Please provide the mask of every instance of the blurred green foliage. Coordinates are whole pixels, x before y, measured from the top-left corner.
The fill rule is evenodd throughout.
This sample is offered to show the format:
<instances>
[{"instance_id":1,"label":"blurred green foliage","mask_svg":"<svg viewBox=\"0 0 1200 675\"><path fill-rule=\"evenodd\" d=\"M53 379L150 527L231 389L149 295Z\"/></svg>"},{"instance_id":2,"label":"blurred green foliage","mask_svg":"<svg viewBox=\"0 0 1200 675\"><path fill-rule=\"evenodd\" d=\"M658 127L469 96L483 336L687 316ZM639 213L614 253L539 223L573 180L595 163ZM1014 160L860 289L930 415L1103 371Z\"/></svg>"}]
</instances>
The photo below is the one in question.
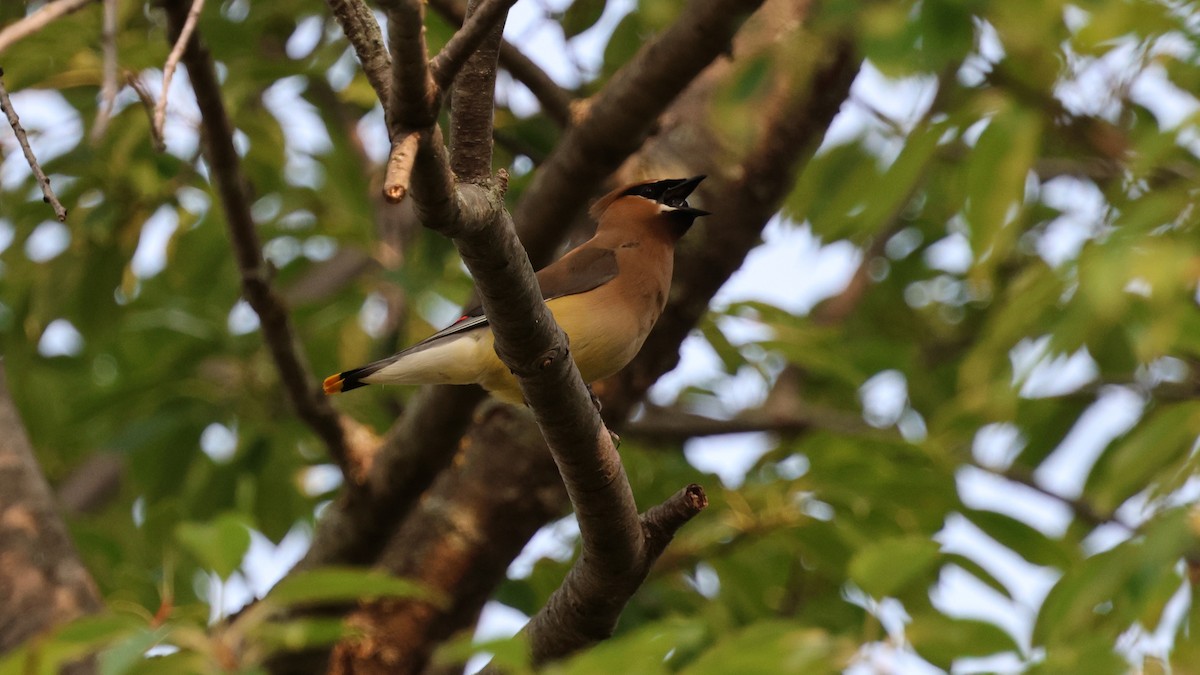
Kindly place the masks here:
<instances>
[{"instance_id":1,"label":"blurred green foliage","mask_svg":"<svg viewBox=\"0 0 1200 675\"><path fill-rule=\"evenodd\" d=\"M803 404L847 413L862 423L776 435L741 484L723 487L685 462L680 446L628 439L622 451L641 504L655 503L692 479L709 486L711 508L682 532L624 615L615 639L552 669L564 673L616 672L636 663L663 673L900 672L917 664L960 672L1116 673L1200 670L1195 603L1197 474L1200 240L1196 226L1198 45L1200 20L1191 4L1140 0L945 0L856 2L833 0L815 5L811 31L851 33L877 82L901 82L916 114L898 119L857 93L842 111L858 125L827 143L803 171L782 212L827 244L843 240L861 248L870 283L851 311L833 322L755 302L717 308L698 333L715 348L725 372L684 393L677 405L710 411L733 375L748 374L766 390L784 366L800 374ZM129 469L119 497L98 514L71 517L71 530L113 613L80 621L1 660L0 672L27 672L25 656L38 654L37 671L103 646L102 672L196 672L229 665L207 633L208 577L236 575L252 529L277 542L293 527L307 527L330 488L307 480L326 459L318 442L291 414L252 320L235 311L240 291L220 212L195 149L195 114L185 87L172 95L171 153L154 152L145 111L126 88L106 133L91 141L102 75L98 6L60 20L2 54L9 90L57 92L70 119L25 119L35 136L74 139L43 163L71 214L65 230L55 228L31 178L4 180L0 201L0 339L11 386L48 478L56 484L96 452L119 452ZM336 250L371 250L376 241L378 160L350 138L376 103L332 19L281 0L230 0L206 6L199 28L216 56L254 197L259 230L284 291L310 278ZM421 232L400 269L367 275L291 307L299 338L317 374L368 360L429 331L439 305L463 300L469 285L443 239ZM713 106L716 131L739 144L754 134L744 121L766 94L765 78L792 65L776 55L741 64ZM168 52L161 13L148 2L120 2L119 65L152 83ZM596 88L681 11L671 0L641 0L606 42ZM251 673L270 648L332 642L345 633L335 622L257 625L241 668ZM499 588L497 600L531 614L559 584L569 564L548 559ZM553 123L497 110L497 128L541 154L557 141ZM392 287L404 288L414 309L394 334L368 333L370 309ZM364 391L343 408L381 432L395 416L396 391ZM171 224L161 270L139 273L131 263L153 215ZM320 600L410 592L337 571ZM579 0L551 16L569 38L593 28L607 3ZM881 372L904 383L891 413L869 410L867 390ZM1115 393L1140 402L1128 424L1106 435L1095 430ZM770 336L744 343L725 336L725 317L751 318L770 328ZM55 321L68 321L82 339L55 354L43 337ZM287 89L286 106L313 112L304 129L266 104ZM499 147L496 162L513 170L513 196L525 183L513 151ZM1004 495L983 502L970 486L982 475ZM1060 463L1094 446L1062 488ZM1061 364L1072 355L1087 362L1084 376L1069 380ZM952 588L1002 611L951 601L939 589ZM521 649L482 645L519 670ZM451 29L431 17L429 41L436 49ZM182 651L145 661L145 649L165 642ZM7 154L4 175L19 175L20 155ZM986 545L954 543L965 531ZM21 15L6 2L0 23Z\"/></svg>"}]
</instances>

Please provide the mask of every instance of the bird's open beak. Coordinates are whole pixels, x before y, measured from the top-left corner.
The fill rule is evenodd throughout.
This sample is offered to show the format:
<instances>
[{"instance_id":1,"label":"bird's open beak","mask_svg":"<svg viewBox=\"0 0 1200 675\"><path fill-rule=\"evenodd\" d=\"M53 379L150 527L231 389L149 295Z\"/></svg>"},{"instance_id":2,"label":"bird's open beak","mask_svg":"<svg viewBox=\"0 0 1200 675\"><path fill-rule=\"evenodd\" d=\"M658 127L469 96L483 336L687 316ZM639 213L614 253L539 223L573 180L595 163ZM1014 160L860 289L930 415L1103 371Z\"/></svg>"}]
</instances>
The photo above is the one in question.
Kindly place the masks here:
<instances>
[{"instance_id":1,"label":"bird's open beak","mask_svg":"<svg viewBox=\"0 0 1200 675\"><path fill-rule=\"evenodd\" d=\"M707 176L700 175L683 181L678 185L672 187L664 192L661 202L669 206L674 207L676 211L686 213L696 217L709 215L709 212L693 208L688 205L686 199Z\"/></svg>"}]
</instances>

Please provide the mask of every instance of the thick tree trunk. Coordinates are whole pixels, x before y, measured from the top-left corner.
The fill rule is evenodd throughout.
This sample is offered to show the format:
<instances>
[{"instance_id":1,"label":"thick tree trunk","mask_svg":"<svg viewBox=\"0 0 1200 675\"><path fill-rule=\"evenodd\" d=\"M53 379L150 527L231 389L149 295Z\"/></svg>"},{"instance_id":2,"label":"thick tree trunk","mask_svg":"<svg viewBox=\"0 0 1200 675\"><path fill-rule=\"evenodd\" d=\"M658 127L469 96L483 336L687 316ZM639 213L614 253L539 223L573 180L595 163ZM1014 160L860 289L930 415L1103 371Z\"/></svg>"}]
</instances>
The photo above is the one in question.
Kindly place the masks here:
<instances>
[{"instance_id":1,"label":"thick tree trunk","mask_svg":"<svg viewBox=\"0 0 1200 675\"><path fill-rule=\"evenodd\" d=\"M4 362L0 358L0 653L8 651L37 635L78 617L99 611L102 606L95 584L80 560L56 507L53 493L43 477L22 423L9 395L4 370Z\"/></svg>"}]
</instances>

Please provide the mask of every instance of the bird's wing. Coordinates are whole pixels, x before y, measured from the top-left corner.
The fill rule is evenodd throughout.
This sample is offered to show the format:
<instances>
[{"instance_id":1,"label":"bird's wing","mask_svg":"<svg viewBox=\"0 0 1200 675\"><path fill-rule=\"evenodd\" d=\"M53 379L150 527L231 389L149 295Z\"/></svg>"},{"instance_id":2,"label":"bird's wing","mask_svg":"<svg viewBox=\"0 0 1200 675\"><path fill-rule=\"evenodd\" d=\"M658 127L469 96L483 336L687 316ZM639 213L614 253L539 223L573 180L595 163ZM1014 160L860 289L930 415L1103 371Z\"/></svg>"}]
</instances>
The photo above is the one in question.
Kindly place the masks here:
<instances>
[{"instance_id":1,"label":"bird's wing","mask_svg":"<svg viewBox=\"0 0 1200 675\"><path fill-rule=\"evenodd\" d=\"M537 273L538 282L545 300L587 292L615 278L618 270L615 250L601 247L585 246L573 250L563 257ZM350 390L366 385L362 380L405 356L427 348L441 341L488 325L488 319L479 303L475 303L464 311L464 315L447 327L396 354L353 370L345 371L325 379L324 389L327 394Z\"/></svg>"},{"instance_id":2,"label":"bird's wing","mask_svg":"<svg viewBox=\"0 0 1200 675\"><path fill-rule=\"evenodd\" d=\"M584 246L573 250L562 258L538 272L537 276L544 300L583 293L594 289L615 278L619 272L615 249L596 246Z\"/></svg>"}]
</instances>

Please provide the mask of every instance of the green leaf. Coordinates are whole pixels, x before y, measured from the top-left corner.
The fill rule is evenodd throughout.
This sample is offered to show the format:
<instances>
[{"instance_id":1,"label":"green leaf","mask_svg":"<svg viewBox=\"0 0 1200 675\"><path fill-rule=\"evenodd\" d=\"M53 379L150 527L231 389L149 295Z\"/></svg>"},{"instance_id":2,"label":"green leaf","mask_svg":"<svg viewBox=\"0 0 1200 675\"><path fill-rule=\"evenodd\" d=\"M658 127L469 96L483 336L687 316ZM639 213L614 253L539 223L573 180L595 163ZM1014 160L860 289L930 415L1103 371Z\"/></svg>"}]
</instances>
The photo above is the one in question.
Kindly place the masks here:
<instances>
[{"instance_id":1,"label":"green leaf","mask_svg":"<svg viewBox=\"0 0 1200 675\"><path fill-rule=\"evenodd\" d=\"M804 627L792 622L768 619L756 623L725 637L681 672L687 675L725 675L731 673L841 673L844 645L824 631Z\"/></svg>"},{"instance_id":2,"label":"green leaf","mask_svg":"<svg viewBox=\"0 0 1200 675\"><path fill-rule=\"evenodd\" d=\"M1200 430L1200 402L1191 401L1162 407L1104 455L1089 480L1089 491L1099 508L1114 509L1130 496L1156 481L1164 480L1174 473L1177 463L1186 458L1194 446Z\"/></svg>"},{"instance_id":3,"label":"green leaf","mask_svg":"<svg viewBox=\"0 0 1200 675\"><path fill-rule=\"evenodd\" d=\"M233 514L225 514L209 522L187 522L179 524L176 529L176 540L206 568L212 570L223 579L227 579L240 565L251 543L250 531L241 518Z\"/></svg>"},{"instance_id":4,"label":"green leaf","mask_svg":"<svg viewBox=\"0 0 1200 675\"><path fill-rule=\"evenodd\" d=\"M272 589L263 600L274 606L284 608L308 604L378 599L386 597L419 599L436 604L442 604L429 590L409 580L395 577L378 571L348 567L326 567L296 573L287 576Z\"/></svg>"},{"instance_id":5,"label":"green leaf","mask_svg":"<svg viewBox=\"0 0 1200 675\"><path fill-rule=\"evenodd\" d=\"M1060 542L1053 540L1032 526L1009 516L992 511L971 510L965 510L964 514L985 533L1026 560L1036 565L1047 566L1063 569L1073 561L1073 557L1066 546Z\"/></svg>"},{"instance_id":6,"label":"green leaf","mask_svg":"<svg viewBox=\"0 0 1200 675\"><path fill-rule=\"evenodd\" d=\"M1010 634L994 624L973 619L951 618L935 612L926 612L915 617L905 630L905 635L912 644L917 653L935 665L948 670L955 659L972 656L981 657L1004 652L1020 652L1019 646Z\"/></svg>"},{"instance_id":7,"label":"green leaf","mask_svg":"<svg viewBox=\"0 0 1200 675\"><path fill-rule=\"evenodd\" d=\"M913 535L882 540L864 547L852 558L849 569L850 578L866 592L877 599L893 595L905 587L933 571L940 558L939 544L925 537Z\"/></svg>"},{"instance_id":8,"label":"green leaf","mask_svg":"<svg viewBox=\"0 0 1200 675\"><path fill-rule=\"evenodd\" d=\"M563 14L560 22L565 38L569 39L591 28L600 18L604 11L606 4L606 0L575 0Z\"/></svg>"},{"instance_id":9,"label":"green leaf","mask_svg":"<svg viewBox=\"0 0 1200 675\"><path fill-rule=\"evenodd\" d=\"M99 663L101 675L122 675L131 671L144 657L145 652L154 646L162 642L170 633L170 628L166 625L155 628L145 628L109 648L100 655Z\"/></svg>"}]
</instances>

